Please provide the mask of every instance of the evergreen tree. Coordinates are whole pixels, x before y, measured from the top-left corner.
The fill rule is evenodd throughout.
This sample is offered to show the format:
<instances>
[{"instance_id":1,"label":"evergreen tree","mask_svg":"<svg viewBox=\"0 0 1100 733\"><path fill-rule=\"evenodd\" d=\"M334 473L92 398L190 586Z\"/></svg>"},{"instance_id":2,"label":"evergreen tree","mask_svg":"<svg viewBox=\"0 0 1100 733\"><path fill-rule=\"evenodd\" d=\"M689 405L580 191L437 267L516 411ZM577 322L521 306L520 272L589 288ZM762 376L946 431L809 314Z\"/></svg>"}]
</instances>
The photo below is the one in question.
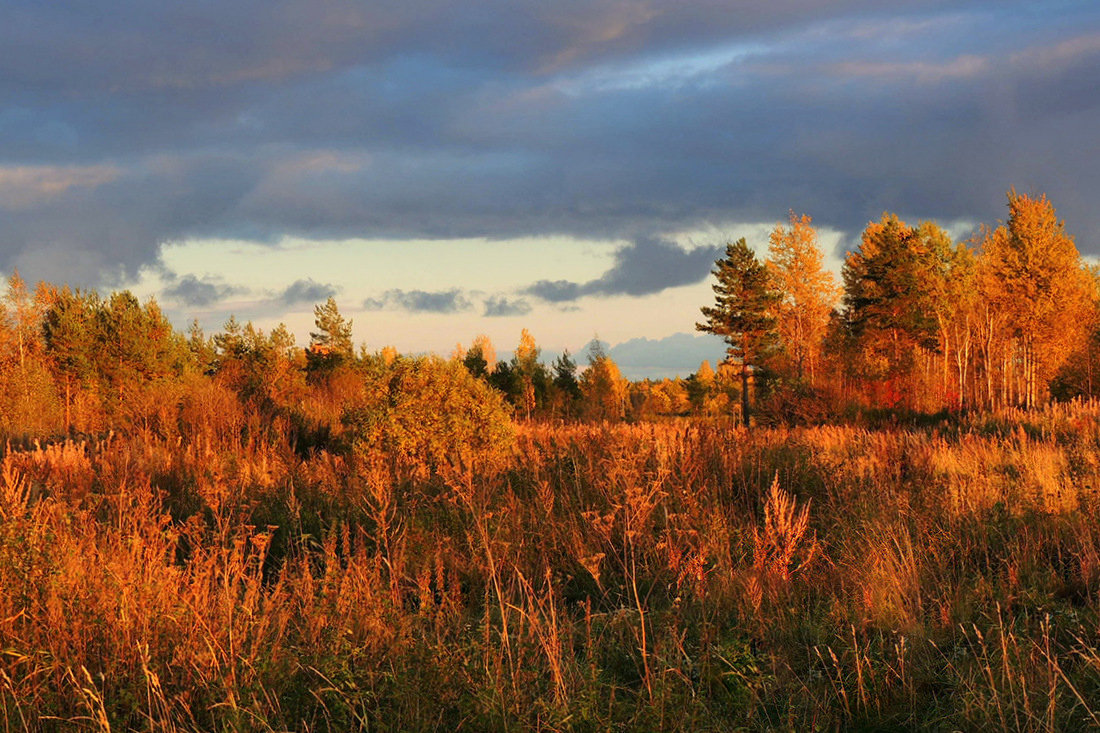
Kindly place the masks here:
<instances>
[{"instance_id":1,"label":"evergreen tree","mask_svg":"<svg viewBox=\"0 0 1100 733\"><path fill-rule=\"evenodd\" d=\"M65 429L73 427L72 411L73 392L91 381L94 374L95 330L95 313L99 306L98 297L93 294L72 293L67 287L53 293L43 321L43 332L48 358L55 375L64 386Z\"/></svg>"},{"instance_id":2,"label":"evergreen tree","mask_svg":"<svg viewBox=\"0 0 1100 733\"><path fill-rule=\"evenodd\" d=\"M752 375L760 371L776 343L775 319L771 314L778 297L773 289L767 269L756 257L743 238L736 242L727 244L725 257L716 261L712 275L718 280L712 287L715 294L715 306L700 308L707 322L695 324L697 330L721 336L727 341L727 353L731 361L740 367L742 386L742 419L747 427L750 423L750 409L749 386Z\"/></svg>"},{"instance_id":3,"label":"evergreen tree","mask_svg":"<svg viewBox=\"0 0 1100 733\"><path fill-rule=\"evenodd\" d=\"M520 392L520 384L515 371L508 362L502 361L497 363L487 378L488 383L500 392L511 404L515 405Z\"/></svg>"},{"instance_id":4,"label":"evergreen tree","mask_svg":"<svg viewBox=\"0 0 1100 733\"><path fill-rule=\"evenodd\" d=\"M208 375L213 374L216 366L216 347L213 339L207 338L197 319L193 319L188 329L188 337L187 342L193 368L201 374Z\"/></svg>"},{"instance_id":5,"label":"evergreen tree","mask_svg":"<svg viewBox=\"0 0 1100 733\"><path fill-rule=\"evenodd\" d=\"M580 397L580 386L576 375L577 365L567 349L553 362L553 384L563 396L567 405L573 405Z\"/></svg>"},{"instance_id":6,"label":"evergreen tree","mask_svg":"<svg viewBox=\"0 0 1100 733\"><path fill-rule=\"evenodd\" d=\"M352 338L352 320L344 320L333 297L329 297L325 303L315 307L315 324L318 330L311 333L311 346L315 346L322 350L347 357L351 357L353 353Z\"/></svg>"},{"instance_id":7,"label":"evergreen tree","mask_svg":"<svg viewBox=\"0 0 1100 733\"><path fill-rule=\"evenodd\" d=\"M311 333L310 347L308 353L308 364L310 372L326 371L351 360L354 355L352 340L352 321L344 319L340 313L334 298L329 297L325 303L315 307L315 323L317 331Z\"/></svg>"},{"instance_id":8,"label":"evergreen tree","mask_svg":"<svg viewBox=\"0 0 1100 733\"><path fill-rule=\"evenodd\" d=\"M485 379L488 375L488 364L480 344L474 343L464 356L462 362L471 375L475 377Z\"/></svg>"},{"instance_id":9,"label":"evergreen tree","mask_svg":"<svg viewBox=\"0 0 1100 733\"><path fill-rule=\"evenodd\" d=\"M130 291L114 292L99 309L96 320L98 347L96 351L98 375L103 385L102 394L109 397L109 406L117 415L136 424L139 420L146 429L168 408L165 389L182 374L188 359L186 342L172 327L155 302L150 299L143 307Z\"/></svg>"},{"instance_id":10,"label":"evergreen tree","mask_svg":"<svg viewBox=\"0 0 1100 733\"><path fill-rule=\"evenodd\" d=\"M935 313L935 282L939 279L940 259L936 253L936 237L924 235L892 214L884 213L880 221L870 223L864 231L860 248L850 253L843 268L845 319L859 353L858 372L883 380L885 402L892 405L905 398L911 405L915 397L910 390L912 373L921 353L933 354L939 350L939 330Z\"/></svg>"}]
</instances>

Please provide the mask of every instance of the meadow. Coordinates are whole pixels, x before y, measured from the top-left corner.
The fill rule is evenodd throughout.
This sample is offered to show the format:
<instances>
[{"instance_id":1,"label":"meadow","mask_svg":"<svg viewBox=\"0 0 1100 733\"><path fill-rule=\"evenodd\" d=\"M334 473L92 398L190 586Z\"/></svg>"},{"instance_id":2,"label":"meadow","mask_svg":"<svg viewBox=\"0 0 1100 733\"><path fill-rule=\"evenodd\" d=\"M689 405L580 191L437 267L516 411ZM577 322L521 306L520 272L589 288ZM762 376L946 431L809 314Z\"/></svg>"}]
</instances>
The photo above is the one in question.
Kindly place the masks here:
<instances>
[{"instance_id":1,"label":"meadow","mask_svg":"<svg viewBox=\"0 0 1100 733\"><path fill-rule=\"evenodd\" d=\"M4 730L808 730L813 729L1074 730L1100 726L1100 405L1086 402L913 424L753 428L700 418L646 423L531 423L483 425L442 447L404 442L377 446L336 436L310 444L279 418L262 421L211 386L201 400L185 403L171 428L6 446L0 474L0 714Z\"/></svg>"}]
</instances>

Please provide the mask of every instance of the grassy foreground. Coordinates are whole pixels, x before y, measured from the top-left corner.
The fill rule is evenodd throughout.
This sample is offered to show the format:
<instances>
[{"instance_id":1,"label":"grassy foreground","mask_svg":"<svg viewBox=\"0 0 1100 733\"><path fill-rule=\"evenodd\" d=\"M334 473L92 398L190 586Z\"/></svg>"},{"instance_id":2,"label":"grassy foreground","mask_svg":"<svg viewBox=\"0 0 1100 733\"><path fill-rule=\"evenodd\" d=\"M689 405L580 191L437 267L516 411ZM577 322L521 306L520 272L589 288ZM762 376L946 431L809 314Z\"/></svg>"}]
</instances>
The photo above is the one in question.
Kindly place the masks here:
<instances>
[{"instance_id":1,"label":"grassy foreground","mask_svg":"<svg viewBox=\"0 0 1100 733\"><path fill-rule=\"evenodd\" d=\"M5 453L0 480L0 724L6 730L488 730L975 729L1072 730L1100 726L1100 407L1079 406L980 418L930 429L830 427L744 431L707 423L595 426L520 426L511 445L427 467L342 449L299 454L274 430L199 431L173 437L71 442Z\"/></svg>"}]
</instances>

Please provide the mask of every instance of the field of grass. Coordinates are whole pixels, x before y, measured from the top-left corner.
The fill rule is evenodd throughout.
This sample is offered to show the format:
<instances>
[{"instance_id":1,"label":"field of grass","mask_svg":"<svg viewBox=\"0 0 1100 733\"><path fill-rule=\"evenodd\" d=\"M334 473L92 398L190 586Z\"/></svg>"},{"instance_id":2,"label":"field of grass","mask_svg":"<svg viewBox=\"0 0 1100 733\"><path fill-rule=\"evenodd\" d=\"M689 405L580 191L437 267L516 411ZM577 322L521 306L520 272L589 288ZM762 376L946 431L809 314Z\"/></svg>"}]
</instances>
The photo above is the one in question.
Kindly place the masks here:
<instances>
[{"instance_id":1,"label":"field of grass","mask_svg":"<svg viewBox=\"0 0 1100 733\"><path fill-rule=\"evenodd\" d=\"M963 729L1076 730L1100 725L1100 406L1077 405L924 426L740 429L703 421L628 425L520 425L498 450L451 454L435 465L343 447L296 451L280 429L198 427L171 437L115 437L6 451L0 477L0 723L4 730L657 730Z\"/></svg>"}]
</instances>

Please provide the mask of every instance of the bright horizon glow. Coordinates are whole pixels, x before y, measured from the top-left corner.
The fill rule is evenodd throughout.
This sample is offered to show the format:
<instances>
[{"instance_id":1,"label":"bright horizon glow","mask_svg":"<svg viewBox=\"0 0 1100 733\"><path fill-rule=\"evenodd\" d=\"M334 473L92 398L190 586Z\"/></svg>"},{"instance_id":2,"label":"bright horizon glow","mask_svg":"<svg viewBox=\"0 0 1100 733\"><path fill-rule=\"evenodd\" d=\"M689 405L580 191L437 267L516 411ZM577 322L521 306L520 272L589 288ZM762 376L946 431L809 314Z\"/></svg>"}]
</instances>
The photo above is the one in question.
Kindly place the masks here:
<instances>
[{"instance_id":1,"label":"bright horizon glow","mask_svg":"<svg viewBox=\"0 0 1100 733\"><path fill-rule=\"evenodd\" d=\"M138 280L123 284L143 299L154 297L180 331L196 318L207 334L219 333L230 315L268 331L283 322L302 346L307 345L314 323L313 309L323 298L286 305L278 301L279 294L298 279L331 286L342 314L353 322L353 340L373 351L391 345L403 353L433 353L449 357L458 342L467 347L478 334L488 335L500 355L511 353L523 328L530 330L548 362L566 349L583 360L583 348L596 336L611 348L638 338L655 342L681 333L694 336L700 308L713 300L710 275L697 282L647 295L586 296L568 304L547 303L521 291L537 280L591 281L614 265L614 252L629 243L621 240L586 240L569 237L534 237L503 241L484 238L402 241L285 239L274 245L241 239L197 239L165 245L157 268L145 268ZM768 235L777 222L712 225L668 236L686 251L705 244L718 245L744 236L762 259L766 257ZM410 312L392 304L375 311L364 307L365 300L378 298L399 283L407 290L434 292L458 291L471 305L457 312ZM172 282L166 272L178 280L189 276L240 290L206 305L189 305L164 294ZM635 378L693 373L708 348L702 343L684 356L681 368L623 364L624 373ZM494 317L483 316L484 300L495 297L528 303L530 312ZM819 229L819 243L826 255L826 266L839 274L841 232ZM654 353L651 362L666 361L668 356Z\"/></svg>"}]
</instances>

